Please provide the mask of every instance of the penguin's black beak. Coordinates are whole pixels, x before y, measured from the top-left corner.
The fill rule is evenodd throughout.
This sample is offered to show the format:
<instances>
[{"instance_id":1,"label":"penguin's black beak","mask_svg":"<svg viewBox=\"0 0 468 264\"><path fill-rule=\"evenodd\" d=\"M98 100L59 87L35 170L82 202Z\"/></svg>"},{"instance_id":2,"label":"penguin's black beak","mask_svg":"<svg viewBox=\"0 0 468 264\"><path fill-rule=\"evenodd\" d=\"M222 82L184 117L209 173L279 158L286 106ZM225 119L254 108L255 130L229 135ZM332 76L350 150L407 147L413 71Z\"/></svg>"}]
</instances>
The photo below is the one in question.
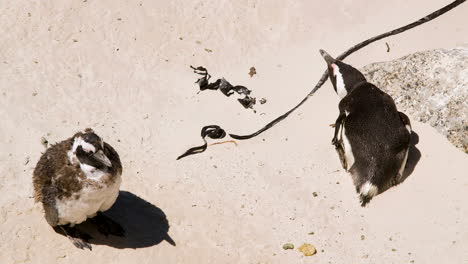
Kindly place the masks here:
<instances>
[{"instance_id":1,"label":"penguin's black beak","mask_svg":"<svg viewBox=\"0 0 468 264\"><path fill-rule=\"evenodd\" d=\"M331 56L325 51L321 49L320 48L320 53L326 62L329 67L332 63L336 62L336 59L335 59Z\"/></svg>"},{"instance_id":2,"label":"penguin's black beak","mask_svg":"<svg viewBox=\"0 0 468 264\"><path fill-rule=\"evenodd\" d=\"M98 150L93 156L96 160L100 161L100 162L108 167L112 167L112 164L108 157L106 156L102 150Z\"/></svg>"}]
</instances>

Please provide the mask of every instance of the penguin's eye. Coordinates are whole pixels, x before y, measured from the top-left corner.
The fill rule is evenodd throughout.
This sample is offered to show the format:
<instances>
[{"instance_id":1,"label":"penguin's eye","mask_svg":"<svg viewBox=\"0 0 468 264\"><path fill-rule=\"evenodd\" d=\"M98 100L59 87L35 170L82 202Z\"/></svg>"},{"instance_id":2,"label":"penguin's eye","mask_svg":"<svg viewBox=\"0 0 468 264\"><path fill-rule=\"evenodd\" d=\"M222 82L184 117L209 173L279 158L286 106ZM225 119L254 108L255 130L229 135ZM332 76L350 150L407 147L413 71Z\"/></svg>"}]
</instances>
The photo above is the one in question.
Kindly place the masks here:
<instances>
[{"instance_id":1,"label":"penguin's eye","mask_svg":"<svg viewBox=\"0 0 468 264\"><path fill-rule=\"evenodd\" d=\"M80 145L80 146L77 147L77 152L81 152L81 153L83 152L87 154L88 155L92 154L94 153L90 150L85 148L82 148L84 147Z\"/></svg>"},{"instance_id":2,"label":"penguin's eye","mask_svg":"<svg viewBox=\"0 0 468 264\"><path fill-rule=\"evenodd\" d=\"M336 64L332 63L334 64L331 64L332 71L332 75L335 76L337 75L337 72L339 72L339 68Z\"/></svg>"}]
</instances>

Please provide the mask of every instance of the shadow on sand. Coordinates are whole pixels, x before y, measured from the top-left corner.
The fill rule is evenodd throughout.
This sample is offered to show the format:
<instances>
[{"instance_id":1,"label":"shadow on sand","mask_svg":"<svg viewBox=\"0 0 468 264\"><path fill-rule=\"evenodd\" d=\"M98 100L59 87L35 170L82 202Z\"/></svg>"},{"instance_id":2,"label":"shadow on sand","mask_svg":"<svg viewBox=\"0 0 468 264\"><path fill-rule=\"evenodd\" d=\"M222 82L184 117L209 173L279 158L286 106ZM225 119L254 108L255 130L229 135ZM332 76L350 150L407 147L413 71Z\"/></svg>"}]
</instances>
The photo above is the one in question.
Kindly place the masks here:
<instances>
[{"instance_id":1,"label":"shadow on sand","mask_svg":"<svg viewBox=\"0 0 468 264\"><path fill-rule=\"evenodd\" d=\"M97 227L92 221L88 220L76 226L79 230L89 234L92 238L88 243L98 245L108 245L108 246L121 249L126 248L140 248L149 247L160 243L165 240L173 246L177 245L168 234L169 224L163 211L157 207L132 193L125 191L120 191L119 195L114 205L107 211L103 214L121 225L125 231L125 236L121 237L110 235L106 237L98 231Z\"/></svg>"},{"instance_id":2,"label":"shadow on sand","mask_svg":"<svg viewBox=\"0 0 468 264\"><path fill-rule=\"evenodd\" d=\"M413 131L412 130L411 136L407 162L401 180L394 185L389 186L383 189L378 193L381 194L389 189L402 183L412 174L415 168L421 157L421 153L417 147L416 146L419 142L419 135Z\"/></svg>"}]
</instances>

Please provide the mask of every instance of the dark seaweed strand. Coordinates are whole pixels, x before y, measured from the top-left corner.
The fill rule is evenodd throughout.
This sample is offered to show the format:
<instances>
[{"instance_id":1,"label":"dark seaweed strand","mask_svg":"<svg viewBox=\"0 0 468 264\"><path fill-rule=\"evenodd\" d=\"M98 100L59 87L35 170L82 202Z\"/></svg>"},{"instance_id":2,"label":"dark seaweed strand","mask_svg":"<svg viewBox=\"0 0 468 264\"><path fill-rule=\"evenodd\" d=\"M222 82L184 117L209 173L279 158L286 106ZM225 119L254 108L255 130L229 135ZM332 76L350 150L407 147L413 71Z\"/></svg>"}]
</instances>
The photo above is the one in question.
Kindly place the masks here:
<instances>
[{"instance_id":1,"label":"dark seaweed strand","mask_svg":"<svg viewBox=\"0 0 468 264\"><path fill-rule=\"evenodd\" d=\"M352 47L340 55L336 59L341 61L356 51L378 40L394 35L398 34L430 21L449 11L467 0L456 0L450 4L420 19L412 23L394 30L392 30L374 37L366 40ZM321 78L316 85L302 101L294 107L282 115L278 117L269 123L259 130L251 134L247 135L243 135L229 134L229 136L235 139L242 140L249 139L259 135L260 134L269 129L287 117L304 103L309 97L313 96L318 89L327 81L328 77L328 69L323 74Z\"/></svg>"},{"instance_id":2,"label":"dark seaweed strand","mask_svg":"<svg viewBox=\"0 0 468 264\"><path fill-rule=\"evenodd\" d=\"M177 160L187 156L203 152L207 149L207 142L205 138L205 137L209 137L213 139L220 139L225 137L226 135L225 131L218 126L216 125L210 125L202 128L201 134L202 140L203 138L204 144L202 145L197 147L193 147L188 150L183 154L178 157Z\"/></svg>"},{"instance_id":3,"label":"dark seaweed strand","mask_svg":"<svg viewBox=\"0 0 468 264\"><path fill-rule=\"evenodd\" d=\"M352 47L337 57L336 59L341 60L345 59L348 56L358 50L378 40L394 35L398 34L430 21L449 11L467 0L456 0L450 4L408 25L387 32L366 40ZM328 78L328 70L326 70L316 85L300 103L282 115L272 121L259 130L249 135L243 135L229 134L229 136L235 139L242 140L249 139L259 135L260 134L269 129L287 117L304 103L306 102L309 97L313 96L318 89L325 83ZM176 159L179 159L192 154L200 153L206 150L207 146L205 138L207 136L216 139L223 138L225 134L224 130L218 126L207 126L202 129L202 137L205 142L205 144L201 146L192 148L187 151ZM214 128L214 130L206 131L207 128Z\"/></svg>"}]
</instances>

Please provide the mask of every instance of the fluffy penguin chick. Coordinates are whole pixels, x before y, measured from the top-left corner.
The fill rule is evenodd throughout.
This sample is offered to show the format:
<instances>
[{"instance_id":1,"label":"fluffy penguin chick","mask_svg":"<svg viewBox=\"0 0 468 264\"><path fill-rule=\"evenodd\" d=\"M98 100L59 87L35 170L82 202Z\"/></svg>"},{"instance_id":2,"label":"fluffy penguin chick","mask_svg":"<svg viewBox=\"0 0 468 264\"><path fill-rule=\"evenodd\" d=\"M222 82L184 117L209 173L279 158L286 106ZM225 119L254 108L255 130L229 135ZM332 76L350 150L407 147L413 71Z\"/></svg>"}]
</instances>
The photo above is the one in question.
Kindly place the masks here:
<instances>
[{"instance_id":1,"label":"fluffy penguin chick","mask_svg":"<svg viewBox=\"0 0 468 264\"><path fill-rule=\"evenodd\" d=\"M340 158L343 168L351 174L357 191L360 196L361 205L364 206L385 187L400 182L406 164L410 142L411 127L409 118L403 112L398 112L393 99L387 94L366 80L363 74L353 67L331 57L327 52L320 50L321 54L327 63L329 76L336 93L340 97L339 108L339 115L335 124L335 132L332 142L335 146Z\"/></svg>"},{"instance_id":2,"label":"fluffy penguin chick","mask_svg":"<svg viewBox=\"0 0 468 264\"><path fill-rule=\"evenodd\" d=\"M121 181L122 166L117 152L108 144L103 141L93 130L88 128L83 132L78 132L72 137L48 148L39 160L33 173L34 196L36 202L42 202L47 222L57 231L62 231L73 243L78 248L87 248L91 250L91 246L87 242L91 237L73 226L84 222L87 218L91 218L100 232L107 236L109 234L123 236L124 230L120 225L101 213L107 210L113 205L117 198Z\"/></svg>"}]
</instances>

